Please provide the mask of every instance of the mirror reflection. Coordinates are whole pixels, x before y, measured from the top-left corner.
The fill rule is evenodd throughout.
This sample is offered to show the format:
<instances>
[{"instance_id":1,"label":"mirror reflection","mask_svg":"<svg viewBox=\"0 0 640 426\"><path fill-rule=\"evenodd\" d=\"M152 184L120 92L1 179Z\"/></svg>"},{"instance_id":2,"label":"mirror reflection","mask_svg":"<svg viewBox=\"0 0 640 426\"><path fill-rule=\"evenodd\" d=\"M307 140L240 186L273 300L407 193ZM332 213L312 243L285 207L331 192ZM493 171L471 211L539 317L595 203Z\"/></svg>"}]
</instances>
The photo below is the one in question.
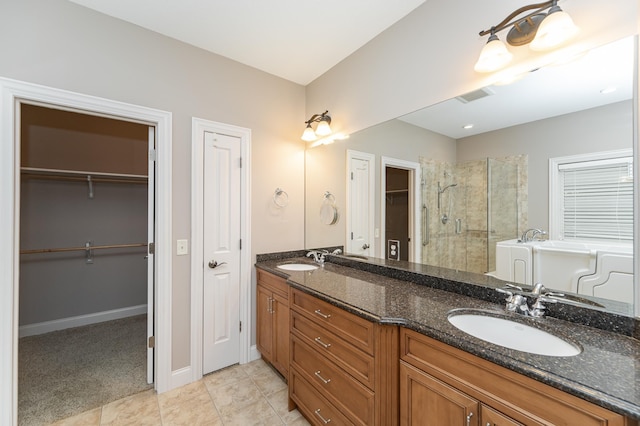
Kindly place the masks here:
<instances>
[{"instance_id":1,"label":"mirror reflection","mask_svg":"<svg viewBox=\"0 0 640 426\"><path fill-rule=\"evenodd\" d=\"M608 308L632 315L633 285L633 256L632 249L633 201L632 180L634 40L629 38L596 49L570 62L534 70L512 84L492 85L353 134L349 139L306 150L306 248L344 245L347 254L402 260L485 274L529 285L541 280L548 289L609 300ZM332 193L338 219L329 226L321 220L324 193Z\"/></svg>"}]
</instances>

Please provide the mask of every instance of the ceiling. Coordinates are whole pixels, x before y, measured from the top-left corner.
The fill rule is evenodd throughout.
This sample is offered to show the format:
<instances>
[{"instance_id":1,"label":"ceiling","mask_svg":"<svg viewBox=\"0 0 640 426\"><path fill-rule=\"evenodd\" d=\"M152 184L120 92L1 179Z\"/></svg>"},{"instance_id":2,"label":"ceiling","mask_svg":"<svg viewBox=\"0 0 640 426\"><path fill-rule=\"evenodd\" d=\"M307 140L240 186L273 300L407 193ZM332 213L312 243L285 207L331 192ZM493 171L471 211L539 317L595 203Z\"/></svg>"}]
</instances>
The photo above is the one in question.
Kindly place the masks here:
<instances>
[{"instance_id":1,"label":"ceiling","mask_svg":"<svg viewBox=\"0 0 640 426\"><path fill-rule=\"evenodd\" d=\"M321 75L423 3L426 0L324 0L320 2L308 0L179 0L69 0L78 4L220 55L305 86Z\"/></svg>"},{"instance_id":2,"label":"ceiling","mask_svg":"<svg viewBox=\"0 0 640 426\"><path fill-rule=\"evenodd\" d=\"M592 108L633 98L634 52L634 41L632 36L627 38L596 48L568 63L548 66L530 72L520 80L508 85L493 85L484 89L487 96L465 103L455 98L401 117L400 119L407 122L456 139L486 132ZM474 128L466 129L462 127L471 123ZM604 89L616 89L610 91Z\"/></svg>"}]
</instances>

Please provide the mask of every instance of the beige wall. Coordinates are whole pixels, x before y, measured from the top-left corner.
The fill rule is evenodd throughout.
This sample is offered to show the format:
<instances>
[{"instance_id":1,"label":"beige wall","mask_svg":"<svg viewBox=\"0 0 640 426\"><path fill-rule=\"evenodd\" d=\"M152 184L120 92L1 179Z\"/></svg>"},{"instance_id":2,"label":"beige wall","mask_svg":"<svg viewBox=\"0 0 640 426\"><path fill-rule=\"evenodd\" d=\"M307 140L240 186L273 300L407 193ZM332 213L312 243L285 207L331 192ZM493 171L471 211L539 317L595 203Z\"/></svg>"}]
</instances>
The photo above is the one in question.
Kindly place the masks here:
<instances>
[{"instance_id":1,"label":"beige wall","mask_svg":"<svg viewBox=\"0 0 640 426\"><path fill-rule=\"evenodd\" d=\"M0 15L0 76L173 112L173 165L172 240L190 238L191 118L197 117L252 129L252 208L252 254L302 248L304 243L304 171L303 148L299 136L304 120L304 88L298 85L124 22L92 11L64 0L3 0ZM174 256L172 283L172 370L190 365L190 256ZM288 208L274 215L269 208L269 201L277 186L287 190L290 200Z\"/></svg>"}]
</instances>

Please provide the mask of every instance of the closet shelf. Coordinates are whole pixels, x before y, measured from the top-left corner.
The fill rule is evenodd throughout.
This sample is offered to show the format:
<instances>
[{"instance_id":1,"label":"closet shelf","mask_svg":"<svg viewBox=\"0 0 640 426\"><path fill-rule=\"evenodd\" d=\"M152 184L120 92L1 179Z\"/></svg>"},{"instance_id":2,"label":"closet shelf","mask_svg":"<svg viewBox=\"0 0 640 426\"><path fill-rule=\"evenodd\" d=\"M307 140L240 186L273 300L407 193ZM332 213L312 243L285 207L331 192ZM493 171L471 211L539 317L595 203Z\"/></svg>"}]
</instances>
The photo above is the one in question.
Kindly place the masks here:
<instances>
[{"instance_id":1,"label":"closet shelf","mask_svg":"<svg viewBox=\"0 0 640 426\"><path fill-rule=\"evenodd\" d=\"M139 183L147 183L148 179L147 175L128 174L100 172L53 169L29 167L21 167L21 173L23 177L39 179L64 180L75 181L81 181L86 182L89 176L93 182Z\"/></svg>"}]
</instances>

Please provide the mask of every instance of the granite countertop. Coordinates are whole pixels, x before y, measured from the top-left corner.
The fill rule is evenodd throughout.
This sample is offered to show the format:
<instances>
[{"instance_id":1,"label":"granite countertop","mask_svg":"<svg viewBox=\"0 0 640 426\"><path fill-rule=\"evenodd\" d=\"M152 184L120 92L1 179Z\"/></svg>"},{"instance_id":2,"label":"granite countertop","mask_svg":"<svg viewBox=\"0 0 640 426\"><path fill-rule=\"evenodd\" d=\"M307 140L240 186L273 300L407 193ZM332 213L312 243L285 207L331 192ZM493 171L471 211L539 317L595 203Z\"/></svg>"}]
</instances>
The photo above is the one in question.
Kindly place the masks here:
<instances>
[{"instance_id":1,"label":"granite countertop","mask_svg":"<svg viewBox=\"0 0 640 426\"><path fill-rule=\"evenodd\" d=\"M286 278L289 284L337 306L374 322L403 326L480 357L633 419L640 420L640 341L629 336L550 317L536 319L511 313L511 318L534 327L545 329L579 345L583 349L580 354L570 357L553 357L516 351L478 339L459 330L447 321L448 312L457 308L483 309L504 313L504 305L422 284L418 284L329 262L312 271L287 271L276 267L283 263L313 263L307 258L259 260L256 267Z\"/></svg>"}]
</instances>

